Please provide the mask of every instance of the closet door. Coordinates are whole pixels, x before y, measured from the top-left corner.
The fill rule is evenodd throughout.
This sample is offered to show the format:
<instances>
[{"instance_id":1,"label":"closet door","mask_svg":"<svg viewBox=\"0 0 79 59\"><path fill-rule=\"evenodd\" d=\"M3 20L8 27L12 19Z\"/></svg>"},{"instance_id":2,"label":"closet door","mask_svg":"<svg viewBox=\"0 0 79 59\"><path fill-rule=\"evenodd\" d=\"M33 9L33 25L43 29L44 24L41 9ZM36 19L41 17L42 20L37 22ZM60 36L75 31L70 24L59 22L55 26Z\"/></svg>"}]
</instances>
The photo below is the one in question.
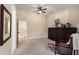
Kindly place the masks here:
<instances>
[{"instance_id":1,"label":"closet door","mask_svg":"<svg viewBox=\"0 0 79 59\"><path fill-rule=\"evenodd\" d=\"M57 28L57 41L61 42L62 41L63 43L63 28Z\"/></svg>"},{"instance_id":2,"label":"closet door","mask_svg":"<svg viewBox=\"0 0 79 59\"><path fill-rule=\"evenodd\" d=\"M69 40L70 36L70 30L71 29L67 28L62 29L65 31L63 31L64 37L63 35L64 39L64 41L66 44Z\"/></svg>"},{"instance_id":3,"label":"closet door","mask_svg":"<svg viewBox=\"0 0 79 59\"><path fill-rule=\"evenodd\" d=\"M52 31L53 40L56 41L57 41L57 29L55 28L53 28Z\"/></svg>"},{"instance_id":4,"label":"closet door","mask_svg":"<svg viewBox=\"0 0 79 59\"><path fill-rule=\"evenodd\" d=\"M56 41L57 37L56 36L56 28L49 28L48 31L48 38L52 40Z\"/></svg>"}]
</instances>

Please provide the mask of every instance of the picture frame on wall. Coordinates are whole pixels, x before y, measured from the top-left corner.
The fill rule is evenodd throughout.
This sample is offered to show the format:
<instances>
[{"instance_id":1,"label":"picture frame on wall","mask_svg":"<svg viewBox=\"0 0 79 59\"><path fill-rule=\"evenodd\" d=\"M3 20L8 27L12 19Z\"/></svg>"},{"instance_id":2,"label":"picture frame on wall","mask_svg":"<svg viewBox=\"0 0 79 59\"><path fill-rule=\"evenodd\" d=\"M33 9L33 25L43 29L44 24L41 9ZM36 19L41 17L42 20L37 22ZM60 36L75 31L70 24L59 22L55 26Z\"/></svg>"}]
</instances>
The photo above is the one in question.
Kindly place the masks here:
<instances>
[{"instance_id":1,"label":"picture frame on wall","mask_svg":"<svg viewBox=\"0 0 79 59\"><path fill-rule=\"evenodd\" d=\"M11 17L12 17L10 13L7 9L2 3L0 6L0 45L3 45L9 38L10 40L11 34Z\"/></svg>"}]
</instances>

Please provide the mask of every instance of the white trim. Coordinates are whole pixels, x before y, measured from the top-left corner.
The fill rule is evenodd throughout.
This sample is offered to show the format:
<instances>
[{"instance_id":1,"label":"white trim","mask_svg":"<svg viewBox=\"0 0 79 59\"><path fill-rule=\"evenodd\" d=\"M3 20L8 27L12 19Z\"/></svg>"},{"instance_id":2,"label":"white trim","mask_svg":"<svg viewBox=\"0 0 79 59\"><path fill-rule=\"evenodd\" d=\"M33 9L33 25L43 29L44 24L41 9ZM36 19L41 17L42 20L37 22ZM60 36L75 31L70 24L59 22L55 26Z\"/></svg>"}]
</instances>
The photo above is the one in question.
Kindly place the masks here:
<instances>
[{"instance_id":1,"label":"white trim","mask_svg":"<svg viewBox=\"0 0 79 59\"><path fill-rule=\"evenodd\" d=\"M16 49L17 45L17 26L16 13L16 9L14 3L12 6L11 4L12 12L12 43L11 50L11 54L13 54L15 49Z\"/></svg>"},{"instance_id":2,"label":"white trim","mask_svg":"<svg viewBox=\"0 0 79 59\"><path fill-rule=\"evenodd\" d=\"M43 38L47 38L49 36L39 36L37 37L30 37L27 39L34 39Z\"/></svg>"}]
</instances>

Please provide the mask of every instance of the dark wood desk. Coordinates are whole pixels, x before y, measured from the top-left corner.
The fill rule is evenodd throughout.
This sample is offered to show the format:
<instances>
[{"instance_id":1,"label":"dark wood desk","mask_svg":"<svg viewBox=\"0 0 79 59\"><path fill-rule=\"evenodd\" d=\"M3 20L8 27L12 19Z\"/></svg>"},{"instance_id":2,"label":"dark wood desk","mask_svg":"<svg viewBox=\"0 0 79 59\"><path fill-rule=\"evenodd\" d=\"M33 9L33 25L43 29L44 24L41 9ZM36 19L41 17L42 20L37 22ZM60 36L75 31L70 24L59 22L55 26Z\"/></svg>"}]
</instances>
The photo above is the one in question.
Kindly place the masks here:
<instances>
[{"instance_id":1,"label":"dark wood desk","mask_svg":"<svg viewBox=\"0 0 79 59\"><path fill-rule=\"evenodd\" d=\"M57 42L62 42L67 43L69 40L70 36L72 33L76 33L77 32L77 28L48 28L48 38Z\"/></svg>"}]
</instances>

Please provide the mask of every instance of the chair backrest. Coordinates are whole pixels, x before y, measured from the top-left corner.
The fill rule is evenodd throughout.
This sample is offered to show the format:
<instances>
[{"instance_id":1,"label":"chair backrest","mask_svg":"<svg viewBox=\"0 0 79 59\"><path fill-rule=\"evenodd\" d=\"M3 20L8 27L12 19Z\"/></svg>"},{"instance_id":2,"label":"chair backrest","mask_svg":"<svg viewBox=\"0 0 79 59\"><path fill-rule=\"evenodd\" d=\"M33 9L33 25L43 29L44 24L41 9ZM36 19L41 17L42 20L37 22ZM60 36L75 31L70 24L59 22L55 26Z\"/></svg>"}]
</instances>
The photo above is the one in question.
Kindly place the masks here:
<instances>
[{"instance_id":1,"label":"chair backrest","mask_svg":"<svg viewBox=\"0 0 79 59\"><path fill-rule=\"evenodd\" d=\"M79 48L79 33L74 33L70 36L72 39L73 50L78 50Z\"/></svg>"}]
</instances>

